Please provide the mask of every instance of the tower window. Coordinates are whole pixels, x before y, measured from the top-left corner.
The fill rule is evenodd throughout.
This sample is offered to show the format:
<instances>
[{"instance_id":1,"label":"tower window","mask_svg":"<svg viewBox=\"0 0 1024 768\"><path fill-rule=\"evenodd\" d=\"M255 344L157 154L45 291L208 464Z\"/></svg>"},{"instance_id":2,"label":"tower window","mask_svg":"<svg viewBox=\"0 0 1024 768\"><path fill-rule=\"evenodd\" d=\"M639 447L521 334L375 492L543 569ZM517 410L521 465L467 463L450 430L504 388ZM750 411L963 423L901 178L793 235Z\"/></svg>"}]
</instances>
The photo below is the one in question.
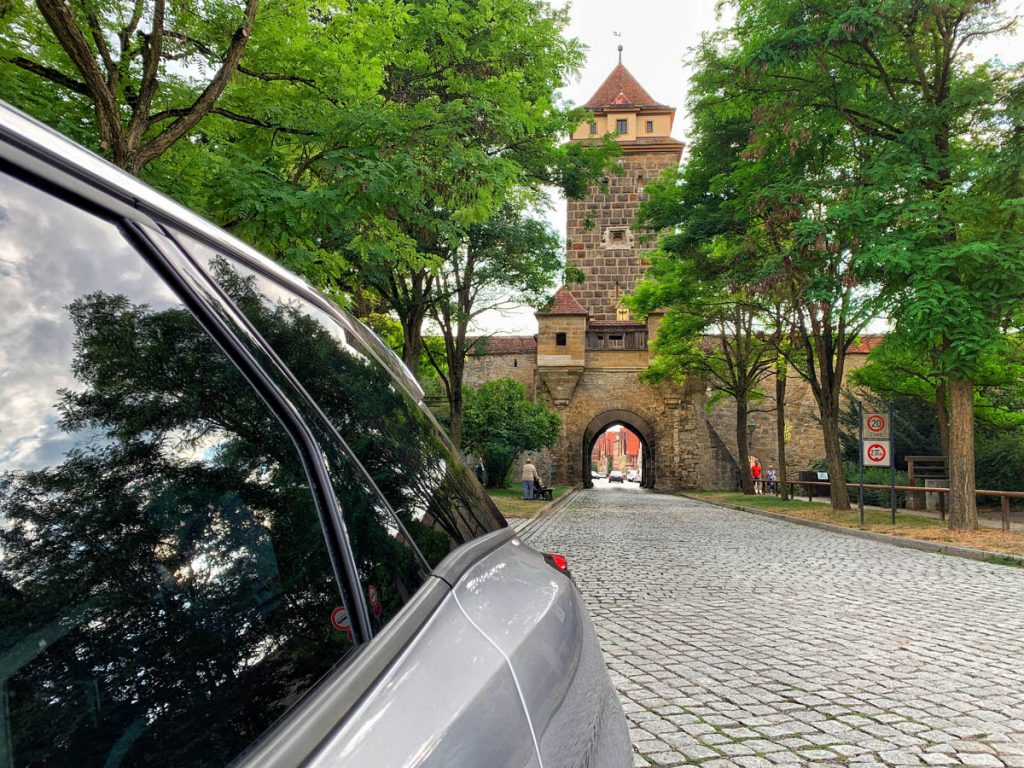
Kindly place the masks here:
<instances>
[{"instance_id":1,"label":"tower window","mask_svg":"<svg viewBox=\"0 0 1024 768\"><path fill-rule=\"evenodd\" d=\"M646 129L647 133L653 133L654 129L654 125L653 120L650 120L646 121Z\"/></svg>"},{"instance_id":2,"label":"tower window","mask_svg":"<svg viewBox=\"0 0 1024 768\"><path fill-rule=\"evenodd\" d=\"M616 122L616 130L618 134L626 134L628 129L627 126L627 120L623 119L618 119Z\"/></svg>"},{"instance_id":3,"label":"tower window","mask_svg":"<svg viewBox=\"0 0 1024 768\"><path fill-rule=\"evenodd\" d=\"M596 121L590 123L590 134L592 135L596 135L598 131L598 127Z\"/></svg>"},{"instance_id":4,"label":"tower window","mask_svg":"<svg viewBox=\"0 0 1024 768\"><path fill-rule=\"evenodd\" d=\"M563 347L567 345L567 334L564 332L557 332L555 335L555 340L556 346Z\"/></svg>"},{"instance_id":5,"label":"tower window","mask_svg":"<svg viewBox=\"0 0 1024 768\"><path fill-rule=\"evenodd\" d=\"M607 249L624 249L633 247L633 233L628 227L610 227L603 230L601 242L602 246Z\"/></svg>"}]
</instances>

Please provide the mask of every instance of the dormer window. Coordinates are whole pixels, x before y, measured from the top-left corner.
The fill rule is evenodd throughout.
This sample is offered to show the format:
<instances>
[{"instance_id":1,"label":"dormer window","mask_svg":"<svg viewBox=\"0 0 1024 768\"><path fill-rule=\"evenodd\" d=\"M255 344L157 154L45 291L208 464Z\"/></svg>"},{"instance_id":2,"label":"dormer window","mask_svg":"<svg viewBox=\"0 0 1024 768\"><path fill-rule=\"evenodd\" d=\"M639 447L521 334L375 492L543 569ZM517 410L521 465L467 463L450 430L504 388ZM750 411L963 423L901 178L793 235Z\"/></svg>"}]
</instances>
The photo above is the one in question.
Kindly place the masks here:
<instances>
[{"instance_id":1,"label":"dormer window","mask_svg":"<svg viewBox=\"0 0 1024 768\"><path fill-rule=\"evenodd\" d=\"M564 332L557 332L555 335L555 342L556 346L563 347L567 346L567 334Z\"/></svg>"},{"instance_id":2,"label":"dormer window","mask_svg":"<svg viewBox=\"0 0 1024 768\"><path fill-rule=\"evenodd\" d=\"M626 134L628 130L627 121L626 119L617 119L616 124L616 132L619 134Z\"/></svg>"}]
</instances>

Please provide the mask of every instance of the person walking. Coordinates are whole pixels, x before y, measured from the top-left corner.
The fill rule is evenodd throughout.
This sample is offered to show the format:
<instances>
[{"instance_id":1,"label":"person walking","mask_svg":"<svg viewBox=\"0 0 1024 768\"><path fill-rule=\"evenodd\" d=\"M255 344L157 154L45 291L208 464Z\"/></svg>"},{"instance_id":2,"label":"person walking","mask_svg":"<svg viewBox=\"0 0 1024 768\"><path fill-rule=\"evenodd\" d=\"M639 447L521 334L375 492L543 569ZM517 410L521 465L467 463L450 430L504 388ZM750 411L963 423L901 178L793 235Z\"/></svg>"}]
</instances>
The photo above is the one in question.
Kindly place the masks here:
<instances>
[{"instance_id":1,"label":"person walking","mask_svg":"<svg viewBox=\"0 0 1024 768\"><path fill-rule=\"evenodd\" d=\"M756 459L751 467L751 471L753 482L754 493L760 495L762 492L762 467L760 461Z\"/></svg>"},{"instance_id":2,"label":"person walking","mask_svg":"<svg viewBox=\"0 0 1024 768\"><path fill-rule=\"evenodd\" d=\"M766 478L767 480L767 492L773 495L777 494L778 476L777 472L774 466L770 466L768 470Z\"/></svg>"},{"instance_id":3,"label":"person walking","mask_svg":"<svg viewBox=\"0 0 1024 768\"><path fill-rule=\"evenodd\" d=\"M532 461L532 457L528 457L526 462L523 466L522 473L523 500L530 500L534 498L535 481L537 486L543 486L541 478L535 466Z\"/></svg>"},{"instance_id":4,"label":"person walking","mask_svg":"<svg viewBox=\"0 0 1024 768\"><path fill-rule=\"evenodd\" d=\"M481 485L485 484L484 483L485 477L485 469L483 464L482 459L479 459L475 469L475 473L478 480Z\"/></svg>"}]
</instances>

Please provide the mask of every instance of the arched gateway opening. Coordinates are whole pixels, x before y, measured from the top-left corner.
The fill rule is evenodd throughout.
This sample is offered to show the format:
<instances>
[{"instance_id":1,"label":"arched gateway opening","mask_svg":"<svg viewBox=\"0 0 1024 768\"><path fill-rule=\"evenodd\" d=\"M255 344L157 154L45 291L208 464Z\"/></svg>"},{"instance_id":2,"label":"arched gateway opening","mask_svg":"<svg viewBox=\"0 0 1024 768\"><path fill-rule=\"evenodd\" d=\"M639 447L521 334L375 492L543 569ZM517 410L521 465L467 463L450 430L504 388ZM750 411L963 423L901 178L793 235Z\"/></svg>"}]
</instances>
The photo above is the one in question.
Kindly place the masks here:
<instances>
[{"instance_id":1,"label":"arched gateway opening","mask_svg":"<svg viewBox=\"0 0 1024 768\"><path fill-rule=\"evenodd\" d=\"M593 488L591 473L591 455L598 437L611 427L618 425L628 428L640 438L643 458L641 477L641 486L645 488L655 488L656 472L655 433L652 425L635 413L625 410L610 410L595 416L585 429L582 442L582 472L581 481L584 488Z\"/></svg>"}]
</instances>

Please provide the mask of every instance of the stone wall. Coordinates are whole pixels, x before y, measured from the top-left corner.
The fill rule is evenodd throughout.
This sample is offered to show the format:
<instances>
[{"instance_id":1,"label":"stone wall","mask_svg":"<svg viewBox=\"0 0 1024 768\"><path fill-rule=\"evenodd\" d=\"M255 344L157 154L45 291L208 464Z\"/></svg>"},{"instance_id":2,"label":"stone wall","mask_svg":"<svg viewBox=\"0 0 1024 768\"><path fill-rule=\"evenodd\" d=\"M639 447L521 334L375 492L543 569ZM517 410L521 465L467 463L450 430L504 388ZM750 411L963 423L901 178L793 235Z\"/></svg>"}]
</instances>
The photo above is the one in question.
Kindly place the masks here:
<instances>
[{"instance_id":1,"label":"stone wall","mask_svg":"<svg viewBox=\"0 0 1024 768\"><path fill-rule=\"evenodd\" d=\"M549 391L543 387L537 390L537 368L533 354L490 354L468 359L465 384L475 386L486 381L508 376L524 383L531 399L541 398L563 418L562 434L552 450L534 452L538 469L546 482L574 485L581 480L585 459L582 441L586 428L599 414L615 410L631 412L654 427L656 487L663 490L702 488L737 488L739 474L735 433L735 406L730 398L723 399L707 412L705 383L695 378L684 387L665 385L654 387L639 382L638 375L646 366L647 352L613 351L587 351L586 365L567 406L556 407ZM787 383L787 464L791 474L807 468L825 457L817 408L809 386L792 372ZM774 377L769 377L762 386L767 398L756 405L748 423L755 425L749 440L751 454L766 466L778 466L775 426ZM866 362L866 354L851 354L847 359L847 373ZM521 456L514 471L516 478L525 458Z\"/></svg>"},{"instance_id":2,"label":"stone wall","mask_svg":"<svg viewBox=\"0 0 1024 768\"><path fill-rule=\"evenodd\" d=\"M644 462L653 466L653 479L657 488L667 490L719 487L723 477L729 477L729 470L718 465L719 457L712 449L711 439L703 409L703 389L698 385L684 387L665 385L654 387L639 382L637 370L593 369L588 368L579 379L568 405L556 408L563 420L563 433L551 451L556 482L571 485L580 482L585 469L589 470L589 445L583 445L588 426L609 412L622 412L623 417L614 423L622 423L647 438L649 451L644 452ZM545 400L554 408L554 404L548 395Z\"/></svg>"},{"instance_id":3,"label":"stone wall","mask_svg":"<svg viewBox=\"0 0 1024 768\"><path fill-rule=\"evenodd\" d=\"M654 245L649 232L639 232L632 229L646 183L658 177L664 168L678 164L678 154L670 152L649 152L638 154L624 154L619 160L623 175L608 174L607 189L595 188L584 200L569 200L567 208L568 263L582 270L585 276L583 284L569 286L577 300L590 312L590 320L600 322L615 321L622 296L633 292L647 265L642 255Z\"/></svg>"},{"instance_id":4,"label":"stone wall","mask_svg":"<svg viewBox=\"0 0 1024 768\"><path fill-rule=\"evenodd\" d=\"M528 399L535 400L535 385L536 357L534 353L526 354L514 353L512 354L488 354L480 356L470 355L467 359L465 370L464 384L468 386L477 386L485 382L510 377L525 385Z\"/></svg>"},{"instance_id":5,"label":"stone wall","mask_svg":"<svg viewBox=\"0 0 1024 768\"><path fill-rule=\"evenodd\" d=\"M786 390L787 466L790 474L807 469L825 457L818 408L809 385L792 371L788 377ZM767 398L751 406L757 410L749 415L748 424L754 426L748 440L751 455L757 457L765 468L778 465L775 400L775 376L766 379L761 388ZM725 398L716 404L708 416L709 424L735 459L738 453L735 436L735 402L730 398ZM846 359L844 377L867 361L867 354L849 354Z\"/></svg>"}]
</instances>

